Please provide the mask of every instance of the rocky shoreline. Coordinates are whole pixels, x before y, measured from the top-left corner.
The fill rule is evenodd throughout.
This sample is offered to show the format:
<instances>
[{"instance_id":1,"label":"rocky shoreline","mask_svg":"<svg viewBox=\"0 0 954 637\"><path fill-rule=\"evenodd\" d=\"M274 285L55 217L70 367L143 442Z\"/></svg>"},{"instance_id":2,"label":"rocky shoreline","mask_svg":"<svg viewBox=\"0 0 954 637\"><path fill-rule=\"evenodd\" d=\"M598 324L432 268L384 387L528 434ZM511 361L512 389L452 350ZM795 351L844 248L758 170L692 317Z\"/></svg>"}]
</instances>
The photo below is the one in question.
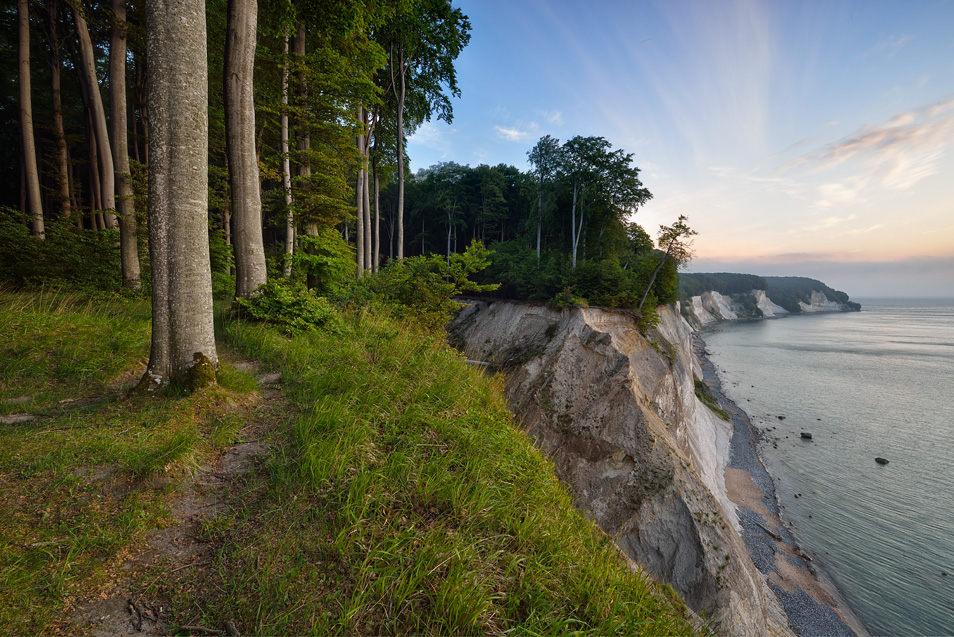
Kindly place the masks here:
<instances>
[{"instance_id":1,"label":"rocky shoreline","mask_svg":"<svg viewBox=\"0 0 954 637\"><path fill-rule=\"evenodd\" d=\"M782 522L773 479L762 463L757 447L761 433L751 422L747 414L725 395L714 365L707 355L702 334L696 332L692 334L693 352L700 365L704 381L731 419L734 431L730 443L730 455L725 471L725 482L729 498L737 507L740 534L755 566L767 579L770 587L777 597L798 635L822 635L845 636L868 634L860 621L847 606L831 582L813 566L811 559L798 545L788 527Z\"/></svg>"}]
</instances>

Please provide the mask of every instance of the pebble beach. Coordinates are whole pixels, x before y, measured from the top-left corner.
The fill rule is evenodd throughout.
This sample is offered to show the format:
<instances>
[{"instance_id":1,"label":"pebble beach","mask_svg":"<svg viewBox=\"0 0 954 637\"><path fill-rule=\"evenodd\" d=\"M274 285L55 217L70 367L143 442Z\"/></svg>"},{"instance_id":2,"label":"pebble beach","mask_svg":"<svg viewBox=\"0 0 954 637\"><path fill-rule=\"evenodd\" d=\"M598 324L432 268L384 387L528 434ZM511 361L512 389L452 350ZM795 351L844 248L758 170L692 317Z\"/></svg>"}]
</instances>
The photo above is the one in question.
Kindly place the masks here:
<instances>
[{"instance_id":1,"label":"pebble beach","mask_svg":"<svg viewBox=\"0 0 954 637\"><path fill-rule=\"evenodd\" d=\"M719 401L733 423L733 433L730 443L730 457L725 472L726 487L729 498L736 505L742 536L754 565L767 579L769 587L774 591L796 633L803 636L829 635L836 636L867 635L867 631L840 597L834 586L812 563L811 559L798 545L789 528L783 523L772 477L766 470L758 454L759 430L751 422L747 414L725 395L715 366L707 356L703 337L696 333L693 337L693 348L703 373L703 380Z\"/></svg>"}]
</instances>

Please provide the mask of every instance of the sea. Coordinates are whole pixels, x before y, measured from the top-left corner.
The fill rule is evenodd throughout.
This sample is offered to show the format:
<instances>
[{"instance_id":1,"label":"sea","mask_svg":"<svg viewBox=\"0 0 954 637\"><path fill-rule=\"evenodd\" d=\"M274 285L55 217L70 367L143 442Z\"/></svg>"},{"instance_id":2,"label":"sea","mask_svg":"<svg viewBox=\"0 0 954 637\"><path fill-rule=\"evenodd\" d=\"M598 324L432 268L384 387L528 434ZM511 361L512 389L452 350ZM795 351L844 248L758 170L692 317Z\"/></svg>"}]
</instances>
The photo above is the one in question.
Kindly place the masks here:
<instances>
[{"instance_id":1,"label":"sea","mask_svg":"<svg viewBox=\"0 0 954 637\"><path fill-rule=\"evenodd\" d=\"M813 561L836 585L846 602L872 635L954 635L954 299L854 299L862 304L862 312L793 315L771 320L720 324L703 336L726 395L743 408L763 434L759 454L775 481L783 517ZM881 465L874 458L889 460Z\"/></svg>"}]
</instances>

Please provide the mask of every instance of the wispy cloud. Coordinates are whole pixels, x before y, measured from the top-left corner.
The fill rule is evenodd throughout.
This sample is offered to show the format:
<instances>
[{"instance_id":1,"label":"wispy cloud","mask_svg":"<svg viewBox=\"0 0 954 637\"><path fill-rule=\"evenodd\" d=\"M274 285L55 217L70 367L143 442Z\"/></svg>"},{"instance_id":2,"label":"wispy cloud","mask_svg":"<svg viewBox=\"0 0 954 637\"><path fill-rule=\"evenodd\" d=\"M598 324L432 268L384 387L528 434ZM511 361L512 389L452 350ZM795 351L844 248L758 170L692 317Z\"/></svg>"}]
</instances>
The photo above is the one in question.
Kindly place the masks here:
<instances>
[{"instance_id":1,"label":"wispy cloud","mask_svg":"<svg viewBox=\"0 0 954 637\"><path fill-rule=\"evenodd\" d=\"M910 35L891 35L884 37L873 47L862 54L863 58L869 57L882 54L891 57L898 53L905 45L913 39Z\"/></svg>"},{"instance_id":2,"label":"wispy cloud","mask_svg":"<svg viewBox=\"0 0 954 637\"><path fill-rule=\"evenodd\" d=\"M537 112L538 116L549 124L556 126L562 126L564 122L562 111L556 110L553 111L541 110Z\"/></svg>"},{"instance_id":3,"label":"wispy cloud","mask_svg":"<svg viewBox=\"0 0 954 637\"><path fill-rule=\"evenodd\" d=\"M495 129L498 137L507 141L516 142L521 142L527 140L529 137L529 132L513 128L495 125Z\"/></svg>"},{"instance_id":4,"label":"wispy cloud","mask_svg":"<svg viewBox=\"0 0 954 637\"><path fill-rule=\"evenodd\" d=\"M435 122L424 122L417 129L410 139L413 140L414 146L425 147L432 150L440 152L442 159L448 157L450 153L454 150L453 138L456 134L456 129L443 125L439 125Z\"/></svg>"},{"instance_id":5,"label":"wispy cloud","mask_svg":"<svg viewBox=\"0 0 954 637\"><path fill-rule=\"evenodd\" d=\"M804 228L805 230L813 232L821 230L827 230L844 223L855 219L857 215L847 215L849 216L840 217L834 216L823 219L818 223Z\"/></svg>"},{"instance_id":6,"label":"wispy cloud","mask_svg":"<svg viewBox=\"0 0 954 637\"><path fill-rule=\"evenodd\" d=\"M844 182L837 182L821 184L818 188L818 196L813 207L824 210L830 208L860 201L861 196L869 181L865 179L854 179Z\"/></svg>"},{"instance_id":7,"label":"wispy cloud","mask_svg":"<svg viewBox=\"0 0 954 637\"><path fill-rule=\"evenodd\" d=\"M954 144L954 98L943 102L897 114L885 123L864 125L853 133L798 158L785 167L786 171L806 164L812 173L851 163L860 172L856 178L865 183L869 181L888 188L901 190L908 189L927 177L938 173L941 160L946 150Z\"/></svg>"}]
</instances>

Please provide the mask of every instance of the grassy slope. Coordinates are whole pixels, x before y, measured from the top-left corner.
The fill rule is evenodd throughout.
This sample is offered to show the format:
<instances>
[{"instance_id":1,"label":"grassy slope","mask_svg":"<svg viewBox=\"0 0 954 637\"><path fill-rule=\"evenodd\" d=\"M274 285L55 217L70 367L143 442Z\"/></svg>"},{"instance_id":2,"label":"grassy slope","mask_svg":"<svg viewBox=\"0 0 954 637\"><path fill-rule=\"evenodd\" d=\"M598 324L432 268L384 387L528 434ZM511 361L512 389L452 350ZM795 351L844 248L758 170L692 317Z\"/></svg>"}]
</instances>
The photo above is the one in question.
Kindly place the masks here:
<instances>
[{"instance_id":1,"label":"grassy slope","mask_svg":"<svg viewBox=\"0 0 954 637\"><path fill-rule=\"evenodd\" d=\"M535 634L587 630L602 634L685 634L693 631L672 591L632 572L610 541L574 509L548 462L514 426L503 404L498 380L484 378L432 335L409 333L387 319L367 315L350 317L342 334L315 333L289 340L267 328L236 322L224 326L223 342L283 373L288 415L272 423L268 454L257 470L232 486L233 508L203 525L204 540L214 547L206 568L174 571L169 563L142 574L142 594L163 602L169 624L196 623L217 627L230 618L245 633L462 633L507 631ZM71 408L56 401L103 391L109 380L136 366L149 349L145 306L68 303L56 318L61 298L1 294L0 330L10 335L0 356L0 413L33 410L44 418L0 427L0 519L9 520L0 529L0 624L30 631L50 631L63 624L65 604L102 586L121 559L166 519L179 476L236 440L234 423L255 402L246 377L226 366L224 386L188 397L111 398ZM127 485L119 498L93 477L104 474ZM9 406L9 398L34 396L31 402Z\"/></svg>"}]
</instances>

